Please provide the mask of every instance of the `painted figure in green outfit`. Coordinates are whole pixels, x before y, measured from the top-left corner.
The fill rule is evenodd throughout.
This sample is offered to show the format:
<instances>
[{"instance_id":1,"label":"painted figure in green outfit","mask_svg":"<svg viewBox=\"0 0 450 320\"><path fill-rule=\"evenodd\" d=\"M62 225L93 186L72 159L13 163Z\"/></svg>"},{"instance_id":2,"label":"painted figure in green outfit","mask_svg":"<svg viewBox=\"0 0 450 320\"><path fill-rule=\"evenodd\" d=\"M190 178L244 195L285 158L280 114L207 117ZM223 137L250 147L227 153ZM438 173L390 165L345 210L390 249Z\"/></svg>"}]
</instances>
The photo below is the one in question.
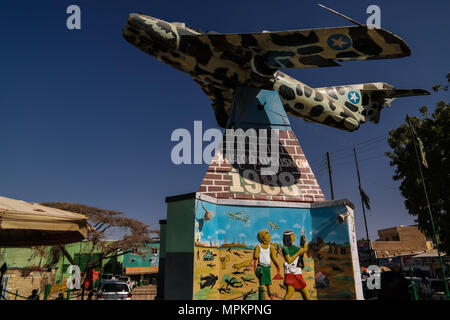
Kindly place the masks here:
<instances>
[{"instance_id":1,"label":"painted figure in green outfit","mask_svg":"<svg viewBox=\"0 0 450 320\"><path fill-rule=\"evenodd\" d=\"M276 256L276 249L270 242L271 238L270 234L268 230L263 230L258 233L257 239L260 243L254 250L253 258L254 260L254 268L257 279L258 278L260 286L266 286L268 294L270 299L273 299L274 294L272 289L271 266L271 262L272 260L277 269L279 274L280 270L278 263L275 258Z\"/></svg>"}]
</instances>

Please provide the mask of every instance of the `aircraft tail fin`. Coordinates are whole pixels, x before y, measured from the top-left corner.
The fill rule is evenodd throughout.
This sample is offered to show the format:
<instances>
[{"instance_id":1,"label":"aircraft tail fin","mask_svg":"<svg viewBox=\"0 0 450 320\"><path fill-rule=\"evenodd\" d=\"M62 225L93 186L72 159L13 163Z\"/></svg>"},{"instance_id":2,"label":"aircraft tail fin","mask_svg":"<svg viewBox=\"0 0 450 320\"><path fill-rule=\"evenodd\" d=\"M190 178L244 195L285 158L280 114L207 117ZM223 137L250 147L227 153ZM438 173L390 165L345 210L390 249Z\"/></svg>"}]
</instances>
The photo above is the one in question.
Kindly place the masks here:
<instances>
[{"instance_id":1,"label":"aircraft tail fin","mask_svg":"<svg viewBox=\"0 0 450 320\"><path fill-rule=\"evenodd\" d=\"M375 123L379 122L381 110L385 106L390 107L392 101L397 98L404 97L431 94L427 91L422 89L397 89L387 83L377 82L375 83L370 83L349 85L329 87L317 88L317 90L322 92L339 102L349 110L362 116L362 121L366 120Z\"/></svg>"},{"instance_id":2,"label":"aircraft tail fin","mask_svg":"<svg viewBox=\"0 0 450 320\"><path fill-rule=\"evenodd\" d=\"M427 91L422 89L397 89L393 88L387 89L361 89L362 103L362 107L361 114L366 117L366 119L374 123L378 123L380 118L380 114L383 106L390 107L392 102L397 98L422 95L426 95L431 94Z\"/></svg>"}]
</instances>

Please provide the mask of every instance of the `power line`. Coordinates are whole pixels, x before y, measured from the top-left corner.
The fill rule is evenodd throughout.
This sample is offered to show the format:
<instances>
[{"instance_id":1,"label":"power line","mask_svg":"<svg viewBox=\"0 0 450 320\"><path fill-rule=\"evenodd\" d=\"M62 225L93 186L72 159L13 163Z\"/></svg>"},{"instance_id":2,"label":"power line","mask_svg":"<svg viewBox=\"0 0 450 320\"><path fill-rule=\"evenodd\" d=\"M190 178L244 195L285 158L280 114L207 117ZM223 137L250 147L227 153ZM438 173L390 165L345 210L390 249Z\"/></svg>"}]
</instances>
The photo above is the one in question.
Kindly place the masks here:
<instances>
[{"instance_id":1,"label":"power line","mask_svg":"<svg viewBox=\"0 0 450 320\"><path fill-rule=\"evenodd\" d=\"M372 151L374 148L378 148L385 145L384 141L372 141L372 142L365 144L362 146L358 148L358 153L363 153ZM337 155L334 153L330 153L335 155L334 158L344 156L342 152Z\"/></svg>"},{"instance_id":2,"label":"power line","mask_svg":"<svg viewBox=\"0 0 450 320\"><path fill-rule=\"evenodd\" d=\"M365 180L369 182L369 183L383 188L387 188L392 190L399 191L399 189L398 188L394 188L394 187L379 183L380 182L376 182L370 179L369 180L366 176Z\"/></svg>"},{"instance_id":3,"label":"power line","mask_svg":"<svg viewBox=\"0 0 450 320\"><path fill-rule=\"evenodd\" d=\"M369 149L367 149L361 152L360 153L358 149L358 154L363 155L370 154L368 153L372 154L375 152L373 151L378 151L381 146L373 146ZM330 155L332 156L330 157L333 162L338 161L344 159L351 158L352 155L349 152L348 154L339 156L338 157Z\"/></svg>"},{"instance_id":4,"label":"power line","mask_svg":"<svg viewBox=\"0 0 450 320\"><path fill-rule=\"evenodd\" d=\"M370 148L370 149L375 147L376 146L385 146L386 144L387 143L383 140L376 140L378 141L373 141L369 143L365 144L361 145L363 146L358 147L358 150L362 150L360 151Z\"/></svg>"},{"instance_id":5,"label":"power line","mask_svg":"<svg viewBox=\"0 0 450 320\"><path fill-rule=\"evenodd\" d=\"M324 163L326 163L326 158L322 159L320 161L310 162L310 166L314 166L315 168L315 166L319 166L323 164Z\"/></svg>"},{"instance_id":6,"label":"power line","mask_svg":"<svg viewBox=\"0 0 450 320\"><path fill-rule=\"evenodd\" d=\"M385 134L383 135L364 140L358 143L354 144L354 146L359 146L363 144L366 145L370 144L373 142L377 142L375 141L380 140L389 136L389 134ZM330 151L330 154L333 153L337 154L335 153L343 152L349 149L351 150L353 148L353 144L352 146L348 146L343 148L337 149Z\"/></svg>"},{"instance_id":7,"label":"power line","mask_svg":"<svg viewBox=\"0 0 450 320\"><path fill-rule=\"evenodd\" d=\"M377 156L361 159L360 158L360 162L374 159L387 158L389 158L385 155L380 155L382 156Z\"/></svg>"},{"instance_id":8,"label":"power line","mask_svg":"<svg viewBox=\"0 0 450 320\"><path fill-rule=\"evenodd\" d=\"M385 134L380 136L374 137L360 142L354 145L355 146L360 146L358 149L358 154L363 154L368 152L372 152L376 148L380 147L386 143L384 139L390 135ZM332 160L335 161L353 156L350 154L345 154L352 150L353 146L350 146L342 148L338 149L329 152ZM326 154L313 158L310 162L310 166L315 166L318 164L322 164L322 162L326 162Z\"/></svg>"}]
</instances>

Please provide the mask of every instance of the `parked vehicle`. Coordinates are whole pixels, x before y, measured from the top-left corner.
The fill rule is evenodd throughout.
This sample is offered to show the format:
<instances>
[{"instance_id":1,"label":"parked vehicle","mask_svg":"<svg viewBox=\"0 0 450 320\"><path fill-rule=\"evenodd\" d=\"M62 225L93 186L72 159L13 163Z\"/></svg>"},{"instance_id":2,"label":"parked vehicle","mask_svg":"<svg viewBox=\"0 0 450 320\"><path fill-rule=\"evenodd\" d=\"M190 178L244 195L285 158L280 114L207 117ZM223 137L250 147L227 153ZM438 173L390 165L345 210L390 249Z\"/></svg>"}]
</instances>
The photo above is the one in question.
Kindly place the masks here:
<instances>
[{"instance_id":1,"label":"parked vehicle","mask_svg":"<svg viewBox=\"0 0 450 320\"><path fill-rule=\"evenodd\" d=\"M431 281L431 285L432 293L431 300L444 300L445 298L445 290L444 281L441 279L430 279ZM450 288L450 280L447 280L448 285Z\"/></svg>"},{"instance_id":2,"label":"parked vehicle","mask_svg":"<svg viewBox=\"0 0 450 320\"><path fill-rule=\"evenodd\" d=\"M101 274L101 277L102 281L113 280L117 280L115 276L113 274L109 273L103 273L105 274Z\"/></svg>"},{"instance_id":3,"label":"parked vehicle","mask_svg":"<svg viewBox=\"0 0 450 320\"><path fill-rule=\"evenodd\" d=\"M427 278L427 284L424 283L423 278L415 277L414 276L413 280L417 285L417 291L419 295L419 299L428 300L444 300L445 294L445 290L444 283L442 279L432 278ZM450 287L450 280L448 280L449 285ZM407 278L408 280L411 278Z\"/></svg>"},{"instance_id":4,"label":"parked vehicle","mask_svg":"<svg viewBox=\"0 0 450 320\"><path fill-rule=\"evenodd\" d=\"M131 291L134 287L134 284L130 277L128 276L122 276L117 280L121 281L126 282L128 285Z\"/></svg>"},{"instance_id":5,"label":"parked vehicle","mask_svg":"<svg viewBox=\"0 0 450 320\"><path fill-rule=\"evenodd\" d=\"M111 280L107 280L102 283L97 293L96 300L131 300L132 297L131 290L127 283L123 281Z\"/></svg>"}]
</instances>

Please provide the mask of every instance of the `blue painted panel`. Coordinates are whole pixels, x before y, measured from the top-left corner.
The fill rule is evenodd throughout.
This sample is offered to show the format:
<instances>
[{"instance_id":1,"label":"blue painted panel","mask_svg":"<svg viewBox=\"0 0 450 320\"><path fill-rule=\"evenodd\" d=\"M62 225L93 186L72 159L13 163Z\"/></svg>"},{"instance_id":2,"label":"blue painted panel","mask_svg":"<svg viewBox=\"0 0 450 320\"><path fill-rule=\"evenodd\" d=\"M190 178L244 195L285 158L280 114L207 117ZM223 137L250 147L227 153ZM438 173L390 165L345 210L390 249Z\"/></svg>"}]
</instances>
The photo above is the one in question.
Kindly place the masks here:
<instances>
[{"instance_id":1,"label":"blue painted panel","mask_svg":"<svg viewBox=\"0 0 450 320\"><path fill-rule=\"evenodd\" d=\"M259 89L253 88L241 87L236 90L230 121L230 124L236 128L274 129L287 130L291 130L289 121L278 94L276 91Z\"/></svg>"}]
</instances>

